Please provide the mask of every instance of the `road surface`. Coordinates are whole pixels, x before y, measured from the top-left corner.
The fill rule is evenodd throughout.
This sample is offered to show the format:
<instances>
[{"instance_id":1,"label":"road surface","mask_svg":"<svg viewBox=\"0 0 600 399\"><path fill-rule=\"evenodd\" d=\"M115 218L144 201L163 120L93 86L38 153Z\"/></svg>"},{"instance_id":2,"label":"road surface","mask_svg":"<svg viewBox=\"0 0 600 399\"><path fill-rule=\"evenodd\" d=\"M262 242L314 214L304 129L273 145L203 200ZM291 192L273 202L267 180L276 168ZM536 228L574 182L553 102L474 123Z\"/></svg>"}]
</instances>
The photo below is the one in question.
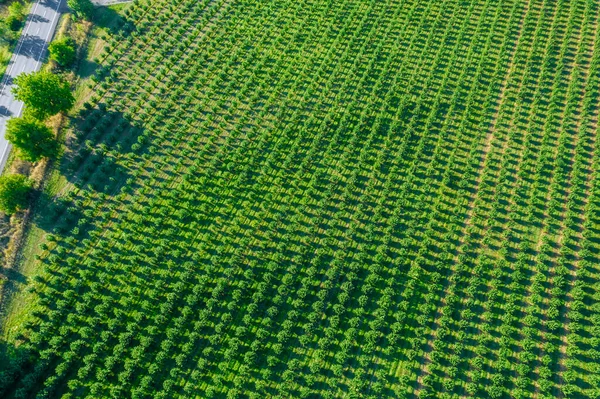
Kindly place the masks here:
<instances>
[{"instance_id":1,"label":"road surface","mask_svg":"<svg viewBox=\"0 0 600 399\"><path fill-rule=\"evenodd\" d=\"M33 6L27 18L23 32L7 69L4 79L0 84L0 174L6 163L11 147L5 138L6 124L7 120L12 117L19 117L23 110L23 104L12 97L11 89L13 79L22 73L27 73L38 71L42 64L49 41L51 40L57 25L59 16L66 0L37 0Z\"/></svg>"}]
</instances>

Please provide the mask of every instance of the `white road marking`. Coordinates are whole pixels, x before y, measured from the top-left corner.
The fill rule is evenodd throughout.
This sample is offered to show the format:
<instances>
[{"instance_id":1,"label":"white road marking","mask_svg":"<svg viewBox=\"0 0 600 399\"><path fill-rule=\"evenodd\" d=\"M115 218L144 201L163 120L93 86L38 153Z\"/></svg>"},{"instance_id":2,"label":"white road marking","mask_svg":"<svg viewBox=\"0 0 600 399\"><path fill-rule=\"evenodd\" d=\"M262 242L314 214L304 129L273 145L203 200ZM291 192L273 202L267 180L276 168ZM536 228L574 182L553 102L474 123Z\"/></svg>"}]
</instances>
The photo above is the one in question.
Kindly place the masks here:
<instances>
[{"instance_id":1,"label":"white road marking","mask_svg":"<svg viewBox=\"0 0 600 399\"><path fill-rule=\"evenodd\" d=\"M40 5L41 0L37 0L37 1L31 13L28 15L25 28L21 36L20 41L15 52L12 54L19 54L20 51L24 42L24 38L28 36L28 31L31 25L31 16L36 14L38 6ZM0 95L1 95L6 85L6 81L7 77L11 74L14 63L12 63L10 69L5 72L5 77L2 89L0 89Z\"/></svg>"},{"instance_id":2,"label":"white road marking","mask_svg":"<svg viewBox=\"0 0 600 399\"><path fill-rule=\"evenodd\" d=\"M49 11L54 13L52 21L41 22L41 21L32 22L33 16L41 16L41 9L38 15L38 9L41 4L41 0L37 0L32 10L27 18L25 26L7 70L0 89L0 101L4 97L6 110L10 112L13 104L16 106L14 98L8 93L3 93L7 88L9 79L17 76L26 71L31 72L39 70L42 62L42 57L46 50L48 43L56 28L58 18L60 14L59 10L64 0L58 0L56 9L44 6L43 17L47 16ZM44 29L48 29L40 53L34 57L26 56L20 54L24 44L29 38L40 34ZM10 143L5 140L3 136L8 118L6 117L0 117L0 147L5 147L1 149L0 162L0 173L5 166L11 147ZM21 115L24 107L24 103L20 103L19 109L11 115L17 117ZM35 35L31 35L31 30L38 28ZM15 70L20 70L19 74L14 74ZM34 61L35 57L38 60Z\"/></svg>"},{"instance_id":3,"label":"white road marking","mask_svg":"<svg viewBox=\"0 0 600 399\"><path fill-rule=\"evenodd\" d=\"M59 0L57 7L56 12L51 23L50 30L49 28L48 33L44 41L45 41L45 46L44 44L42 51L42 55L45 51L47 46L50 39L50 36L54 33L56 25L56 21L59 15L60 15L58 11L59 10L63 0ZM37 69L41 63L41 59L42 57L40 55L36 68Z\"/></svg>"}]
</instances>

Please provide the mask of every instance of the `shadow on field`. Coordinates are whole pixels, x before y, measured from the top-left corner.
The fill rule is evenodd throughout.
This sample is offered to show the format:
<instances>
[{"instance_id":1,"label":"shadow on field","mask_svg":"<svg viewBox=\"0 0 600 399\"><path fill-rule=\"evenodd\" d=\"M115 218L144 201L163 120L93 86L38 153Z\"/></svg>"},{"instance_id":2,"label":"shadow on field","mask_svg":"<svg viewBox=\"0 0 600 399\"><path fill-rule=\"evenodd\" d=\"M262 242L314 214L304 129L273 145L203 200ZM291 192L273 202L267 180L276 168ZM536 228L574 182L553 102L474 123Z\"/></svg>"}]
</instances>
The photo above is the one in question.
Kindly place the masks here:
<instances>
[{"instance_id":1,"label":"shadow on field","mask_svg":"<svg viewBox=\"0 0 600 399\"><path fill-rule=\"evenodd\" d=\"M89 77L95 74L99 64L86 58L80 62L78 67L77 70L77 74L80 78L84 79Z\"/></svg>"},{"instance_id":2,"label":"shadow on field","mask_svg":"<svg viewBox=\"0 0 600 399\"><path fill-rule=\"evenodd\" d=\"M133 28L132 24L128 23L126 19L116 11L109 7L97 7L94 12L93 21L96 27L105 29L110 35L117 35L128 36L130 32ZM95 74L99 66L97 62L89 59L89 49L85 47L76 68L76 72L79 77L85 79ZM93 30L89 33L93 38L98 39L97 31Z\"/></svg>"},{"instance_id":3,"label":"shadow on field","mask_svg":"<svg viewBox=\"0 0 600 399\"><path fill-rule=\"evenodd\" d=\"M119 164L114 156L102 151L102 149L91 149L84 147L78 150L73 157L65 162L61 162L59 169L69 182L81 189L110 194L115 190L117 183L130 177L129 173L126 168Z\"/></svg>"},{"instance_id":4,"label":"shadow on field","mask_svg":"<svg viewBox=\"0 0 600 399\"><path fill-rule=\"evenodd\" d=\"M2 289L6 292L12 292L14 289L24 285L27 281L27 277L17 270L13 268L2 268L0 274L0 275L6 279L3 284Z\"/></svg>"},{"instance_id":5,"label":"shadow on field","mask_svg":"<svg viewBox=\"0 0 600 399\"><path fill-rule=\"evenodd\" d=\"M39 192L35 204L36 211L33 217L33 222L41 229L49 233L60 235L65 234L71 227L76 225L77 221L82 217L82 212L73 202L65 198L54 198L43 192Z\"/></svg>"},{"instance_id":6,"label":"shadow on field","mask_svg":"<svg viewBox=\"0 0 600 399\"><path fill-rule=\"evenodd\" d=\"M85 197L92 195L104 196L106 201L117 194L132 176L126 167L119 160L125 154L132 152L144 152L139 136L144 130L134 126L119 112L110 111L103 107L81 111L79 116L72 119L71 123L76 137L68 140L65 153L56 168L66 180L81 190L76 197L52 197L45 192L38 192L35 201L34 223L44 231L61 236L76 229L85 235L93 221L92 210L85 208Z\"/></svg>"},{"instance_id":7,"label":"shadow on field","mask_svg":"<svg viewBox=\"0 0 600 399\"><path fill-rule=\"evenodd\" d=\"M120 155L141 150L143 141L140 137L144 131L141 127L134 126L123 113L109 110L102 104L100 107L89 110L82 110L78 116L71 121L75 135L74 139L67 143L67 150L62 159L59 170L69 181L80 187L89 187L96 191L110 192L113 188L115 181L128 177L128 171L117 162Z\"/></svg>"},{"instance_id":8,"label":"shadow on field","mask_svg":"<svg viewBox=\"0 0 600 399\"><path fill-rule=\"evenodd\" d=\"M106 29L112 33L116 34L126 30L126 22L125 18L116 11L110 7L97 7L94 13L93 20L96 26Z\"/></svg>"},{"instance_id":9,"label":"shadow on field","mask_svg":"<svg viewBox=\"0 0 600 399\"><path fill-rule=\"evenodd\" d=\"M7 392L18 382L21 371L27 368L28 364L27 360L28 356L25 350L5 341L4 339L0 339L0 397L6 397L3 395Z\"/></svg>"}]
</instances>

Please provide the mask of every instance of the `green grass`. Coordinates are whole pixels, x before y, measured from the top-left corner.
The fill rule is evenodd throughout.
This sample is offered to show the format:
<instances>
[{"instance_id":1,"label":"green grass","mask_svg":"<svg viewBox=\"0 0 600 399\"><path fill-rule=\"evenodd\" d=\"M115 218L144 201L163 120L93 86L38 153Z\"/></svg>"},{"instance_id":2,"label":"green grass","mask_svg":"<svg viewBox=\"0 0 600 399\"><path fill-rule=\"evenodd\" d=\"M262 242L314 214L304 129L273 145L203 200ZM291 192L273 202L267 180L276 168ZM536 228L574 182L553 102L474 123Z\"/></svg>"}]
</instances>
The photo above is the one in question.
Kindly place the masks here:
<instances>
[{"instance_id":1,"label":"green grass","mask_svg":"<svg viewBox=\"0 0 600 399\"><path fill-rule=\"evenodd\" d=\"M37 203L23 257L23 275L38 276L16 300L4 324L4 351L0 395L15 397L295 398L300 397L379 398L385 397L478 398L522 398L593 397L598 394L598 255L600 239L597 126L600 95L600 9L594 1L420 1L411 0L301 1L146 0L124 9L125 21L96 19L111 38L90 42L87 59L79 68L78 108L70 115L66 152Z\"/></svg>"}]
</instances>

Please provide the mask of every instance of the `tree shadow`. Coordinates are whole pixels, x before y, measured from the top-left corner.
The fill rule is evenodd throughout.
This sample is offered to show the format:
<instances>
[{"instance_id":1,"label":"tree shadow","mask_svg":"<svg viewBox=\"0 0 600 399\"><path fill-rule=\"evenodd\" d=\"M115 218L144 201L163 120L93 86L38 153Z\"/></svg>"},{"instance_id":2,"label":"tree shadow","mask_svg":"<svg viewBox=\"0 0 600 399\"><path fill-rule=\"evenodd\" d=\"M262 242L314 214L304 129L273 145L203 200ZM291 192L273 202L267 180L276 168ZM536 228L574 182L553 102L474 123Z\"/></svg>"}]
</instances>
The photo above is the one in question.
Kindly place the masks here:
<instances>
[{"instance_id":1,"label":"tree shadow","mask_svg":"<svg viewBox=\"0 0 600 399\"><path fill-rule=\"evenodd\" d=\"M0 339L0 397L6 397L5 394L13 388L15 384L19 382L19 378L24 370L29 366L28 362L29 356L29 352L22 347L6 341L4 339Z\"/></svg>"},{"instance_id":2,"label":"tree shadow","mask_svg":"<svg viewBox=\"0 0 600 399\"><path fill-rule=\"evenodd\" d=\"M8 282L4 284L4 287L8 286L6 284L13 282L17 284L23 284L27 282L27 278L21 273L17 270L13 268L7 269L8 268L3 268L1 272L3 276L7 278Z\"/></svg>"},{"instance_id":3,"label":"tree shadow","mask_svg":"<svg viewBox=\"0 0 600 399\"><path fill-rule=\"evenodd\" d=\"M8 93L9 89L10 91L10 86L12 85L14 81L14 77L13 76L5 75L4 84L4 88L3 93ZM11 58L11 60L7 66L7 72L12 64L13 64L13 60Z\"/></svg>"},{"instance_id":4,"label":"tree shadow","mask_svg":"<svg viewBox=\"0 0 600 399\"><path fill-rule=\"evenodd\" d=\"M96 7L92 20L97 27L104 28L112 35L121 34L128 34L131 24L127 24L125 18L112 8L103 6L101 7ZM77 65L76 72L78 76L85 79L95 74L99 66L98 63L89 59L88 48L84 48L81 58ZM93 33L92 33L95 38L99 37Z\"/></svg>"},{"instance_id":5,"label":"tree shadow","mask_svg":"<svg viewBox=\"0 0 600 399\"><path fill-rule=\"evenodd\" d=\"M71 168L80 164L82 160L81 156L77 157L76 152L80 152L84 157L88 155L85 152L97 147L102 147L104 151L108 150L122 154L137 151L142 148L140 136L144 135L145 130L141 125L132 123L129 117L121 112L108 110L105 104L101 104L100 106L92 109L83 109L78 116L71 120L71 125L75 136L75 140L67 144L70 153L63 157L63 163L68 162Z\"/></svg>"},{"instance_id":6,"label":"tree shadow","mask_svg":"<svg viewBox=\"0 0 600 399\"><path fill-rule=\"evenodd\" d=\"M62 236L77 225L78 220L84 215L82 209L74 204L71 200L63 197L53 197L45 192L36 192L37 196L35 200L35 212L31 213L34 215L32 221L38 227L46 232Z\"/></svg>"},{"instance_id":7,"label":"tree shadow","mask_svg":"<svg viewBox=\"0 0 600 399\"><path fill-rule=\"evenodd\" d=\"M115 10L110 7L97 7L94 13L93 20L96 26L103 28L107 30L113 34L117 34L121 32L126 30L125 18Z\"/></svg>"},{"instance_id":8,"label":"tree shadow","mask_svg":"<svg viewBox=\"0 0 600 399\"><path fill-rule=\"evenodd\" d=\"M49 22L49 19L46 18L40 15L35 14L30 16L30 21L34 22L45 23Z\"/></svg>"},{"instance_id":9,"label":"tree shadow","mask_svg":"<svg viewBox=\"0 0 600 399\"><path fill-rule=\"evenodd\" d=\"M89 190L110 194L116 189L120 182L127 180L131 176L126 168L117 162L117 159L109 154L97 149L92 150L82 147L72 155L66 156L60 164L59 169L63 176L71 183L80 189Z\"/></svg>"},{"instance_id":10,"label":"tree shadow","mask_svg":"<svg viewBox=\"0 0 600 399\"><path fill-rule=\"evenodd\" d=\"M10 117L13 113L8 108L4 106L0 106L0 116Z\"/></svg>"},{"instance_id":11,"label":"tree shadow","mask_svg":"<svg viewBox=\"0 0 600 399\"><path fill-rule=\"evenodd\" d=\"M18 50L17 55L21 55L28 58L32 58L36 61L40 61L44 56L46 43L43 39L37 36L26 35L22 40L22 44L20 45Z\"/></svg>"},{"instance_id":12,"label":"tree shadow","mask_svg":"<svg viewBox=\"0 0 600 399\"><path fill-rule=\"evenodd\" d=\"M0 287L0 305L6 304L15 293L19 292L27 286L28 278L15 268L0 268L0 282L2 283ZM5 313L6 309L3 305L1 309L1 313ZM2 349L0 349L0 360L2 357ZM2 361L0 361L0 370L2 370ZM0 323L2 320L0 314Z\"/></svg>"},{"instance_id":13,"label":"tree shadow","mask_svg":"<svg viewBox=\"0 0 600 399\"><path fill-rule=\"evenodd\" d=\"M85 110L70 121L76 137L67 140L66 150L56 168L67 181L82 190L83 197L93 193L111 197L117 194L119 189L131 179L131 174L122 161L123 155L131 151L143 152L144 148L140 143L139 136L145 131L140 127L134 126L122 113L107 110L103 107ZM86 212L80 201L74 198L52 197L47 192L38 192L34 201L35 209L33 222L41 229L58 235L62 235L81 225L80 219L85 218ZM92 124L87 123L91 120Z\"/></svg>"},{"instance_id":14,"label":"tree shadow","mask_svg":"<svg viewBox=\"0 0 600 399\"><path fill-rule=\"evenodd\" d=\"M99 65L99 64L95 62L88 59L86 53L83 59L78 63L77 74L79 77L84 79L94 75ZM87 49L86 52L87 54Z\"/></svg>"}]
</instances>

